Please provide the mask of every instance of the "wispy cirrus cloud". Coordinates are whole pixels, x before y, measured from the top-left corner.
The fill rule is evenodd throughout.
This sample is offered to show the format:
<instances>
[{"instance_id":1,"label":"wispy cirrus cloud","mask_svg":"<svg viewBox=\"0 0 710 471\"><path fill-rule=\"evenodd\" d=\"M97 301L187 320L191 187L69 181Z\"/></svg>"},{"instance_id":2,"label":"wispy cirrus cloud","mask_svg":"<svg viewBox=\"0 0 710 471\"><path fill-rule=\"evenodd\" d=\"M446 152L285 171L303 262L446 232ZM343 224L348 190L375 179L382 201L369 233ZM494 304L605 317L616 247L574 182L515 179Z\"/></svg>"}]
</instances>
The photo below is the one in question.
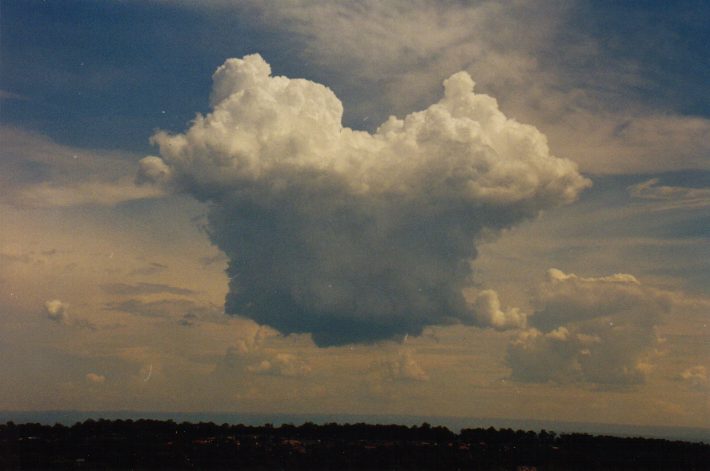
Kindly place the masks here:
<instances>
[{"instance_id":1,"label":"wispy cirrus cloud","mask_svg":"<svg viewBox=\"0 0 710 471\"><path fill-rule=\"evenodd\" d=\"M629 194L634 198L641 200L646 200L657 204L656 209L698 209L710 206L710 188L697 188L689 187L660 185L660 178L654 178L628 187Z\"/></svg>"}]
</instances>

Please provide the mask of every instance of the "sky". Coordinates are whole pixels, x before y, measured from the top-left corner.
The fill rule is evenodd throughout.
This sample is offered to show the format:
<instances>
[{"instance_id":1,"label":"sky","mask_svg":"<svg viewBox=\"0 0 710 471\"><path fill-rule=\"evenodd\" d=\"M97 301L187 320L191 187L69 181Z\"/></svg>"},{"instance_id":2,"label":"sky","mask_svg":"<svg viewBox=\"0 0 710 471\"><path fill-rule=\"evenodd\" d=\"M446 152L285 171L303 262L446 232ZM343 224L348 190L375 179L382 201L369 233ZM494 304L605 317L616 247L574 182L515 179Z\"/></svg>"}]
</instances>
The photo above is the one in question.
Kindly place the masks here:
<instances>
[{"instance_id":1,"label":"sky","mask_svg":"<svg viewBox=\"0 0 710 471\"><path fill-rule=\"evenodd\" d=\"M654 2L558 1L237 1L1 0L0 5L0 380L0 411L99 410L446 416L710 428L710 110L709 3L700 1Z\"/></svg>"}]
</instances>

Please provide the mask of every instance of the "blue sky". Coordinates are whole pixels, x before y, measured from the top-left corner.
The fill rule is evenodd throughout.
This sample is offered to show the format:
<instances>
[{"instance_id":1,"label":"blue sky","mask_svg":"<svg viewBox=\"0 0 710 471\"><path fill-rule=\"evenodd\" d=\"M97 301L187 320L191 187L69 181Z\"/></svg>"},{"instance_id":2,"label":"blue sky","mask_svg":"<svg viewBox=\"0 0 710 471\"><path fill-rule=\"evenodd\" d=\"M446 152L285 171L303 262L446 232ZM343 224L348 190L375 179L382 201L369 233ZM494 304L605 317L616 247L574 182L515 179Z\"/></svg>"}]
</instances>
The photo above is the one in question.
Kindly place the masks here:
<instances>
[{"instance_id":1,"label":"blue sky","mask_svg":"<svg viewBox=\"0 0 710 471\"><path fill-rule=\"evenodd\" d=\"M211 73L227 57L239 57L257 50L270 61L275 73L328 83L328 73L304 61L304 37L295 38L273 26L259 27L259 21L240 11L225 15L227 7L181 8L179 2L149 2L37 1L3 2L3 90L33 99L5 101L2 120L9 124L22 125L47 134L62 143L147 150L147 139L154 128L178 130L199 111L205 111ZM710 107L704 86L710 73L705 46L710 39L704 20L709 13L706 2L668 2L582 3L561 7L570 22L554 32L553 43L537 57L543 67L563 69L570 82L561 86L584 86L608 99L622 102L639 101L662 112L707 117ZM355 96L341 84L341 76L328 85L345 99L377 101L378 84L368 84L369 97ZM598 83L605 75L620 74L619 83ZM586 41L595 41L594 53L580 50ZM348 121L349 109L346 105L346 124L356 126L355 120ZM542 6L541 11L554 10L554 6Z\"/></svg>"},{"instance_id":2,"label":"blue sky","mask_svg":"<svg viewBox=\"0 0 710 471\"><path fill-rule=\"evenodd\" d=\"M320 413L484 415L507 418L708 426L710 282L710 119L707 2L365 2L2 1L0 5L0 218L0 352L10 358L0 372L13 380L0 389L0 409L111 409ZM485 120L500 115L504 126ZM237 98L258 91L253 101Z\"/></svg>"}]
</instances>

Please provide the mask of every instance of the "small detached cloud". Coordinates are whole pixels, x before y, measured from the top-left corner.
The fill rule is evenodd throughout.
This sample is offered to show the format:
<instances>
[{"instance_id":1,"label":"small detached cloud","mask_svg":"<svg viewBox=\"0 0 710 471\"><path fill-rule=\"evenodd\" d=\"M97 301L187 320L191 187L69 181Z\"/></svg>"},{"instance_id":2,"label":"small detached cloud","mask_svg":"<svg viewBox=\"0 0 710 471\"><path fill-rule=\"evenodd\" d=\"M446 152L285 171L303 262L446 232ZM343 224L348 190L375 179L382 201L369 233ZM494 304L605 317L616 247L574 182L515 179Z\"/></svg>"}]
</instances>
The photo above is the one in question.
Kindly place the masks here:
<instances>
[{"instance_id":1,"label":"small detached cloud","mask_svg":"<svg viewBox=\"0 0 710 471\"><path fill-rule=\"evenodd\" d=\"M270 338L279 335L274 330L267 327L254 325L254 329L246 332L242 332L242 336L236 342L234 346L228 348L223 357L218 361L214 373L219 378L229 381L251 374L273 376L294 377L305 376L311 373L312 367L306 360L297 355L292 353L275 351L269 348L264 347L264 343Z\"/></svg>"},{"instance_id":2,"label":"small detached cloud","mask_svg":"<svg viewBox=\"0 0 710 471\"><path fill-rule=\"evenodd\" d=\"M642 383L651 368L650 360L659 341L656 329L672 306L672 296L667 292L644 286L632 275L625 274L597 277L582 277L551 268L548 273L548 280L541 285L534 300L535 311L528 319L531 327L518 335L509 345L507 359L514 380L526 382L585 382L611 386L626 386Z\"/></svg>"},{"instance_id":3,"label":"small detached cloud","mask_svg":"<svg viewBox=\"0 0 710 471\"><path fill-rule=\"evenodd\" d=\"M376 397L381 400L396 401L401 401L401 388L406 387L410 395L431 380L429 374L419 363L415 357L415 351L411 348L404 347L391 351L383 358L372 362L363 374L363 392L368 396Z\"/></svg>"},{"instance_id":4,"label":"small detached cloud","mask_svg":"<svg viewBox=\"0 0 710 471\"><path fill-rule=\"evenodd\" d=\"M707 371L705 367L701 365L697 365L684 370L677 378L682 381L694 390L703 391L707 390L709 385Z\"/></svg>"},{"instance_id":5,"label":"small detached cloud","mask_svg":"<svg viewBox=\"0 0 710 471\"><path fill-rule=\"evenodd\" d=\"M396 357L382 363L381 365L384 369L388 377L394 380L409 381L428 381L430 377L414 358L412 349L402 349L397 353Z\"/></svg>"},{"instance_id":6,"label":"small detached cloud","mask_svg":"<svg viewBox=\"0 0 710 471\"><path fill-rule=\"evenodd\" d=\"M98 329L96 325L87 319L75 318L71 320L68 311L70 305L58 299L55 299L45 302L44 309L46 315L48 319L59 324L79 329L86 329L91 331L95 331Z\"/></svg>"},{"instance_id":7,"label":"small detached cloud","mask_svg":"<svg viewBox=\"0 0 710 471\"><path fill-rule=\"evenodd\" d=\"M172 173L170 169L160 157L149 156L142 159L139 163L139 170L135 180L137 184L142 185L146 183L165 183L169 181Z\"/></svg>"},{"instance_id":8,"label":"small detached cloud","mask_svg":"<svg viewBox=\"0 0 710 471\"><path fill-rule=\"evenodd\" d=\"M141 161L137 182L152 182L210 203L207 230L214 244L228 256L229 291L224 309L228 314L245 316L286 334L308 332L319 347L386 340L407 334L419 335L426 326L459 322L507 328L522 322L519 312L495 310L492 297L480 301L489 310L476 317L462 292L471 285L470 261L477 256L475 241L484 233L494 233L537 215L542 210L573 201L591 183L579 174L573 162L551 156L545 136L533 127L503 116L494 98L473 92L474 82L466 72L456 73L444 82L444 97L426 109L401 118L391 117L373 133L342 127L343 105L328 87L310 81L271 75L271 67L257 54L228 60L214 72L210 114L198 115L186 133L171 135L160 131L151 138L159 147L161 157L149 156Z\"/></svg>"},{"instance_id":9,"label":"small detached cloud","mask_svg":"<svg viewBox=\"0 0 710 471\"><path fill-rule=\"evenodd\" d=\"M56 299L45 302L45 312L48 318L51 320L61 324L67 324L69 320L68 307L70 306L58 299Z\"/></svg>"},{"instance_id":10,"label":"small detached cloud","mask_svg":"<svg viewBox=\"0 0 710 471\"><path fill-rule=\"evenodd\" d=\"M106 381L106 377L103 375L98 374L94 373L87 373L85 377L87 382L91 384L102 384Z\"/></svg>"},{"instance_id":11,"label":"small detached cloud","mask_svg":"<svg viewBox=\"0 0 710 471\"><path fill-rule=\"evenodd\" d=\"M268 359L263 360L257 364L248 366L247 370L252 373L278 376L297 377L308 375L311 371L310 365L293 354L285 353L278 353Z\"/></svg>"}]
</instances>

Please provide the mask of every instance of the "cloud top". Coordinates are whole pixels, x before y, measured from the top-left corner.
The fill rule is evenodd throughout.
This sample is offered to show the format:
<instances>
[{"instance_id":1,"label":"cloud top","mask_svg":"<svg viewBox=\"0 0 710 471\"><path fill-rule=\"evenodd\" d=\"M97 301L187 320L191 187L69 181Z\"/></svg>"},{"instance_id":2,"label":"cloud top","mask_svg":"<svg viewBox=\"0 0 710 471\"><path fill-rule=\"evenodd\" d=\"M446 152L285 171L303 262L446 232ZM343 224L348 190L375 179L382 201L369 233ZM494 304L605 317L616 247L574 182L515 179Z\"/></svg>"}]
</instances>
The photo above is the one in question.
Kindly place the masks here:
<instances>
[{"instance_id":1,"label":"cloud top","mask_svg":"<svg viewBox=\"0 0 710 471\"><path fill-rule=\"evenodd\" d=\"M208 229L213 242L229 256L230 291L226 300L226 312L246 316L286 333L309 332L320 346L374 341L408 333L417 334L427 325L457 322L478 323L460 291L470 284L470 261L476 257L475 241L482 231L499 230L536 215L540 210L572 201L590 183L578 173L574 163L551 156L545 137L533 127L505 117L492 97L473 93L474 81L463 71L444 81L445 96L427 109L398 118L392 116L372 134L341 126L343 105L328 87L306 80L271 76L270 66L257 54L227 61L215 72L211 114L197 117L185 133L172 135L160 131L152 139L160 148L160 157L150 156L142 160L138 181L156 181L211 203Z\"/></svg>"}]
</instances>

